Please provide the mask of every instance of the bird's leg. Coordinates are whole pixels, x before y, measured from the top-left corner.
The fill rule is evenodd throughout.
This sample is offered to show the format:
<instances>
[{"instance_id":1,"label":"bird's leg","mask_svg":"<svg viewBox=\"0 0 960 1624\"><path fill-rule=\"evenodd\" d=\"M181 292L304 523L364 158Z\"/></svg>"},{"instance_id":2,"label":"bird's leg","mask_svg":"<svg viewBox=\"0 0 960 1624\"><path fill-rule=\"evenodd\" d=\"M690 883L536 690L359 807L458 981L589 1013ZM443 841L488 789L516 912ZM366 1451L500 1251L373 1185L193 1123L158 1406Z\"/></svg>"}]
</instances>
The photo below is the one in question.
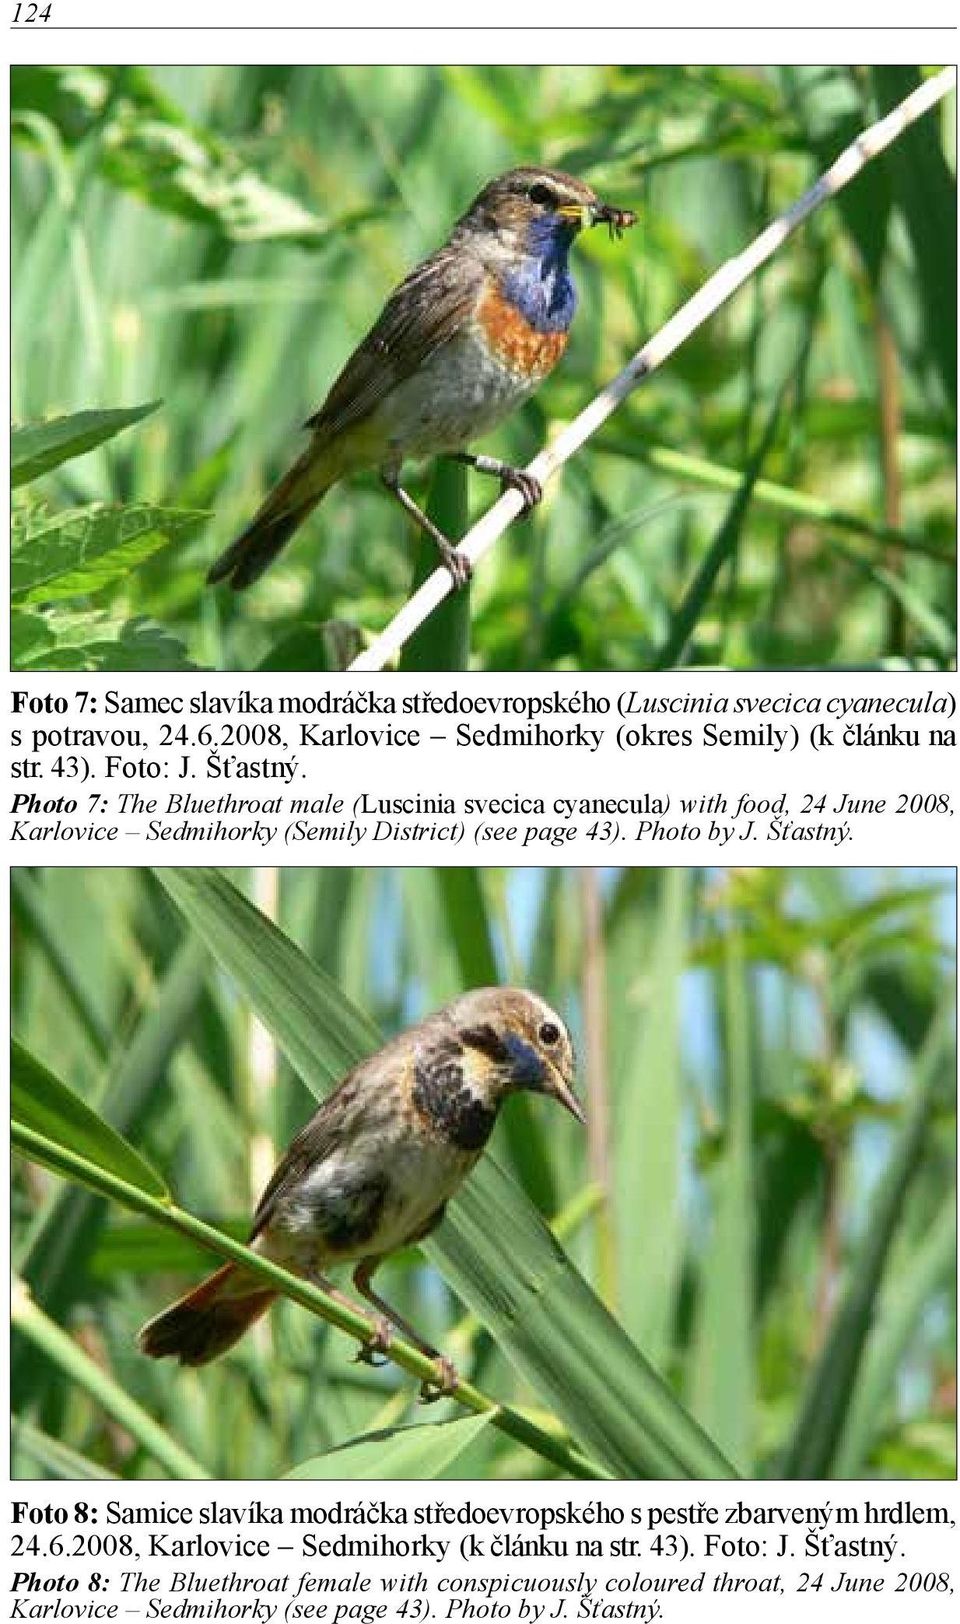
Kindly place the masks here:
<instances>
[{"instance_id":1,"label":"bird's leg","mask_svg":"<svg viewBox=\"0 0 960 1624\"><path fill-rule=\"evenodd\" d=\"M542 485L536 477L496 458L464 452L452 453L454 459L474 468L478 472L499 478L501 485L501 493L513 488L521 494L524 504L520 518L526 517L541 500L543 494Z\"/></svg>"},{"instance_id":2,"label":"bird's leg","mask_svg":"<svg viewBox=\"0 0 960 1624\"><path fill-rule=\"evenodd\" d=\"M429 1403L454 1391L459 1379L452 1361L422 1337L418 1331L373 1290L371 1280L380 1259L366 1259L359 1264L353 1274L353 1282L358 1292L377 1309L423 1353L434 1360L437 1374L435 1379L422 1381L420 1393L422 1402Z\"/></svg>"},{"instance_id":3,"label":"bird's leg","mask_svg":"<svg viewBox=\"0 0 960 1624\"><path fill-rule=\"evenodd\" d=\"M355 1362L361 1362L376 1366L388 1362L374 1358L377 1353L387 1353L391 1339L391 1329L389 1319L379 1315L375 1320L370 1322L371 1329L369 1337L361 1344L355 1357ZM356 1313L356 1304L351 1298L317 1270L304 1271L309 1282L330 1296L353 1313Z\"/></svg>"},{"instance_id":4,"label":"bird's leg","mask_svg":"<svg viewBox=\"0 0 960 1624\"><path fill-rule=\"evenodd\" d=\"M462 588L471 580L472 567L468 558L456 550L429 517L424 513L400 484L398 470L388 468L381 469L380 476L383 484L398 501L404 510L434 543L439 551L442 561L452 577L455 588Z\"/></svg>"}]
</instances>

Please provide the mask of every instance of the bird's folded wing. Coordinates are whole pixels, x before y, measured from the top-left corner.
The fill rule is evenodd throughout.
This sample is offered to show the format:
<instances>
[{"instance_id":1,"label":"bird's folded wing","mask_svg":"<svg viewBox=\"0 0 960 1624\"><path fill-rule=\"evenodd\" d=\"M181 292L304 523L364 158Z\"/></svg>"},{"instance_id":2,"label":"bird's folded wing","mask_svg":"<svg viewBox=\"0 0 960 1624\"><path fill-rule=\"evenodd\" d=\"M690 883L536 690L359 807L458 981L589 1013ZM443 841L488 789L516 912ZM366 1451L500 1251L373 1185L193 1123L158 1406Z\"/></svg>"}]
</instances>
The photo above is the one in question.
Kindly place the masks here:
<instances>
[{"instance_id":1,"label":"bird's folded wing","mask_svg":"<svg viewBox=\"0 0 960 1624\"><path fill-rule=\"evenodd\" d=\"M447 245L417 267L394 292L377 321L335 381L322 407L304 425L325 438L331 438L366 417L396 385L414 373L433 352L451 339L471 319L483 292L485 274L481 264L460 247L455 253Z\"/></svg>"},{"instance_id":2,"label":"bird's folded wing","mask_svg":"<svg viewBox=\"0 0 960 1624\"><path fill-rule=\"evenodd\" d=\"M293 1139L260 1197L249 1237L251 1241L270 1225L285 1197L298 1188L314 1169L347 1145L359 1154L370 1145L372 1135L381 1140L385 1125L396 1113L396 1099L403 1100L410 1089L403 1084L414 1063L415 1047L411 1034L402 1033L357 1065L342 1080ZM431 1024L424 1022L420 1031Z\"/></svg>"},{"instance_id":3,"label":"bird's folded wing","mask_svg":"<svg viewBox=\"0 0 960 1624\"><path fill-rule=\"evenodd\" d=\"M339 1147L355 1128L356 1111L348 1089L345 1103L342 1090L338 1090L326 1101L294 1138L272 1175L259 1200L248 1239L252 1241L269 1225L282 1198L301 1183L313 1168L321 1163Z\"/></svg>"}]
</instances>

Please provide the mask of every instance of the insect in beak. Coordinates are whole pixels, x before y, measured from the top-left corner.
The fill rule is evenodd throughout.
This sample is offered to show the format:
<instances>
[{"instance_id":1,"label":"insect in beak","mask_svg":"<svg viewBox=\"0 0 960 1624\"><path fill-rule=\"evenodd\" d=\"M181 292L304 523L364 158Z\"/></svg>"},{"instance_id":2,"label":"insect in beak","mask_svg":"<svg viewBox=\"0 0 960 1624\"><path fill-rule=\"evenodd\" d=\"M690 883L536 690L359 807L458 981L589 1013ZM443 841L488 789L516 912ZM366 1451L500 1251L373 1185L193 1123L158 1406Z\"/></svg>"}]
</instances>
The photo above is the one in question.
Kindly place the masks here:
<instances>
[{"instance_id":1,"label":"insect in beak","mask_svg":"<svg viewBox=\"0 0 960 1624\"><path fill-rule=\"evenodd\" d=\"M620 208L604 203L597 203L592 206L591 213L591 225L606 224L611 238L622 238L623 231L636 223L637 216L634 211Z\"/></svg>"}]
</instances>

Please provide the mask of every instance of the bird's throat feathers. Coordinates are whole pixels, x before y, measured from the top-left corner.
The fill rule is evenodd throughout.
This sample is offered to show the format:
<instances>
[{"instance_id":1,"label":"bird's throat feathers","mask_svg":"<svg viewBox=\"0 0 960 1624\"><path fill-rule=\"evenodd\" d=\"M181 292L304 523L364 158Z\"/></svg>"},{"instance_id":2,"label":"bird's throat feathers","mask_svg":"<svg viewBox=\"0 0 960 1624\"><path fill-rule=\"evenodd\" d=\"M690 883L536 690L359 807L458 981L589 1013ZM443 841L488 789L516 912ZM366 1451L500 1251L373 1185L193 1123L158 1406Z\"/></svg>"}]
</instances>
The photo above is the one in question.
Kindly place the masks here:
<instances>
[{"instance_id":1,"label":"bird's throat feathers","mask_svg":"<svg viewBox=\"0 0 960 1624\"><path fill-rule=\"evenodd\" d=\"M484 1025L462 1030L456 1038L439 1043L421 1055L415 1067L413 1101L416 1110L440 1136L462 1150L476 1153L483 1147L495 1123L500 1104L506 1095L520 1090L545 1091L547 1067L533 1045L515 1031L496 1031L490 1026Z\"/></svg>"},{"instance_id":2,"label":"bird's throat feathers","mask_svg":"<svg viewBox=\"0 0 960 1624\"><path fill-rule=\"evenodd\" d=\"M510 1086L514 1089L542 1090L544 1086L546 1068L542 1059L528 1042L517 1034L509 1032L504 1034L503 1042L509 1056Z\"/></svg>"},{"instance_id":3,"label":"bird's throat feathers","mask_svg":"<svg viewBox=\"0 0 960 1624\"><path fill-rule=\"evenodd\" d=\"M527 234L526 252L517 264L503 275L501 284L504 295L535 331L543 333L567 333L576 311L577 294L567 265L572 236L569 227L563 222L548 218L531 221Z\"/></svg>"},{"instance_id":4,"label":"bird's throat feathers","mask_svg":"<svg viewBox=\"0 0 960 1624\"><path fill-rule=\"evenodd\" d=\"M462 1029L459 1035L464 1049L483 1056L491 1065L491 1077L498 1079L495 1094L498 1099L505 1093L523 1089L540 1091L545 1087L546 1067L543 1060L531 1043L518 1033L512 1030L498 1031L486 1024Z\"/></svg>"}]
</instances>

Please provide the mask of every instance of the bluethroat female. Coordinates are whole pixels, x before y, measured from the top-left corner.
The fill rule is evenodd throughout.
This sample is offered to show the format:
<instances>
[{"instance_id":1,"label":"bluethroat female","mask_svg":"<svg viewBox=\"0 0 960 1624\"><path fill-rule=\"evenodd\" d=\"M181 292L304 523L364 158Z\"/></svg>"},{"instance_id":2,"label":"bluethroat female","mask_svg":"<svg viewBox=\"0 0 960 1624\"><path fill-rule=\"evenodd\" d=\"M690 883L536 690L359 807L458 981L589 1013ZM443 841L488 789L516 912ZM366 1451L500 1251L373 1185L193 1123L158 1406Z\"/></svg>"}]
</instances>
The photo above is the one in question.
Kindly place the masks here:
<instances>
[{"instance_id":1,"label":"bluethroat female","mask_svg":"<svg viewBox=\"0 0 960 1624\"><path fill-rule=\"evenodd\" d=\"M374 326L350 358L318 412L307 421L311 443L269 495L244 531L212 566L207 579L243 590L261 575L328 490L341 479L360 470L377 469L385 486L434 543L457 586L469 579L470 566L400 485L400 467L407 457L450 455L520 491L528 510L541 498L540 484L524 472L494 458L469 454L467 444L488 432L532 394L563 355L578 300L567 262L570 248L581 229L604 223L616 234L634 223L634 213L601 202L588 185L561 171L522 166L488 182L456 225L448 242L412 271L392 294Z\"/></svg>"},{"instance_id":2,"label":"bluethroat female","mask_svg":"<svg viewBox=\"0 0 960 1624\"><path fill-rule=\"evenodd\" d=\"M583 1113L572 1089L575 1056L563 1021L539 996L527 990L495 987L470 991L399 1036L352 1070L295 1137L263 1192L249 1239L254 1250L341 1298L323 1272L340 1262L354 1262L354 1287L378 1312L360 1357L388 1349L392 1323L438 1364L437 1387L448 1392L456 1383L454 1368L372 1289L372 1277L380 1262L393 1251L423 1239L442 1221L445 1205L481 1156L504 1099L521 1089L550 1095L582 1122ZM231 1261L145 1325L138 1338L142 1351L154 1358L173 1356L188 1366L203 1365L227 1351L270 1306L277 1294L254 1275Z\"/></svg>"}]
</instances>

